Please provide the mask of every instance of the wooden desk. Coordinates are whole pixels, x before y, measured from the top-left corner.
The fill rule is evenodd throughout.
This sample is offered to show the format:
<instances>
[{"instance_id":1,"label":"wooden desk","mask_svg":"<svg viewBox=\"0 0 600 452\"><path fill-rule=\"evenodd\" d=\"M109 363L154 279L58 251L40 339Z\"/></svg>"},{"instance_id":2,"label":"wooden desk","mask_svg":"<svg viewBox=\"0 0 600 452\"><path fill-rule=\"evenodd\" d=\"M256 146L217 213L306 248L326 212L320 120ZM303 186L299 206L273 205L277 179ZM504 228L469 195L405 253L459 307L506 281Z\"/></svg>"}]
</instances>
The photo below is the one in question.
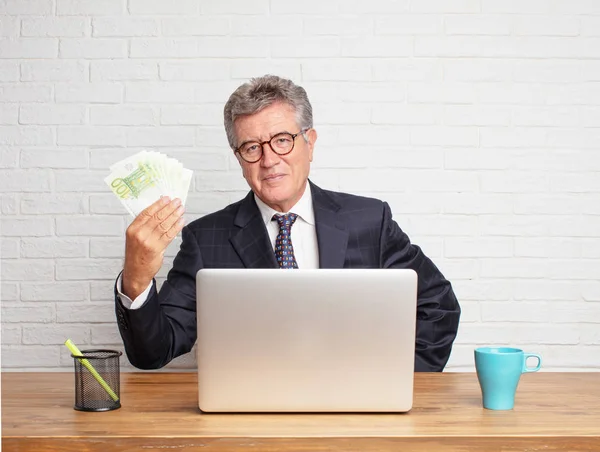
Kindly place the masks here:
<instances>
[{"instance_id":1,"label":"wooden desk","mask_svg":"<svg viewBox=\"0 0 600 452\"><path fill-rule=\"evenodd\" d=\"M489 450L600 451L600 373L541 373L522 375L514 411L490 411L482 409L477 375L468 373L416 374L414 408L407 414L201 414L197 406L197 378L195 373L123 373L121 383L122 408L113 412L90 413L74 411L74 378L72 373L2 373L2 451L127 451L151 449L181 451L220 451L237 450L268 451L292 450L381 451L464 451Z\"/></svg>"}]
</instances>

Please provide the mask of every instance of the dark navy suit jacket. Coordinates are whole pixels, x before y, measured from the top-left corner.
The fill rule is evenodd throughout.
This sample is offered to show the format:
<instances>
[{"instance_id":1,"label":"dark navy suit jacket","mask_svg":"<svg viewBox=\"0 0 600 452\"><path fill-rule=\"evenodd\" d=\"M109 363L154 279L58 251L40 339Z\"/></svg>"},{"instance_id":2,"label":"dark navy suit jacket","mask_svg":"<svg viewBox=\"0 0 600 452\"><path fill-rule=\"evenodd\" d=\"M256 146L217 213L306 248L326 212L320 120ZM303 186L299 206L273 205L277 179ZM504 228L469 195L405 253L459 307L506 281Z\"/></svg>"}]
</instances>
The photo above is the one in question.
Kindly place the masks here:
<instances>
[{"instance_id":1,"label":"dark navy suit jacket","mask_svg":"<svg viewBox=\"0 0 600 452\"><path fill-rule=\"evenodd\" d=\"M134 366L144 369L160 368L176 357L190 351L197 339L195 275L200 268L278 268L265 225L254 199L254 195L251 191L244 199L192 222L182 230L182 244L166 280L158 294L154 283L147 301L140 309L132 310L124 309L115 292L117 320L128 358ZM320 268L412 268L418 275L415 364L415 371L441 371L447 362L459 323L460 309L450 284L418 246L411 244L408 237L393 220L389 205L379 200L324 190L311 183Z\"/></svg>"}]
</instances>

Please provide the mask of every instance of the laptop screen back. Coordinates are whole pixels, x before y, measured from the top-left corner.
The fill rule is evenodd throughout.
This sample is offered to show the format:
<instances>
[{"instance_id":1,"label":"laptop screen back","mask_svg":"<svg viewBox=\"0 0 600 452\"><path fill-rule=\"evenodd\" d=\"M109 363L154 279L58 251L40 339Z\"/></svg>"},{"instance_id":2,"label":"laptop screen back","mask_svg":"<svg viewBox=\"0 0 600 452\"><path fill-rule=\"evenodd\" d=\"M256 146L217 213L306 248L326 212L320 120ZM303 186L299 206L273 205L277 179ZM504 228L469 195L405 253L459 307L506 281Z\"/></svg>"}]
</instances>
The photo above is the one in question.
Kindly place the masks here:
<instances>
[{"instance_id":1,"label":"laptop screen back","mask_svg":"<svg viewBox=\"0 0 600 452\"><path fill-rule=\"evenodd\" d=\"M413 270L383 269L332 269L302 270L258 269L203 269L197 273L197 304L198 334L197 351L200 410L207 412L404 412L412 408L416 311L417 275Z\"/></svg>"}]
</instances>

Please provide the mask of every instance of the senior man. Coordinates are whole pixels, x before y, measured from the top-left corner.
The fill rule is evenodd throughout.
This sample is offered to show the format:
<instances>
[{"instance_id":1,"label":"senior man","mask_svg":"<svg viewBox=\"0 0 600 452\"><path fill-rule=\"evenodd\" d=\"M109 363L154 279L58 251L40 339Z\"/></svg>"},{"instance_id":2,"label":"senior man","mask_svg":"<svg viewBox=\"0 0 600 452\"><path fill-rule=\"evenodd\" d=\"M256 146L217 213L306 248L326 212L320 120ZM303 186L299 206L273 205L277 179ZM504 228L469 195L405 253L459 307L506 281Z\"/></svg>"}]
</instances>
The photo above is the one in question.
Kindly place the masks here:
<instances>
[{"instance_id":1,"label":"senior man","mask_svg":"<svg viewBox=\"0 0 600 452\"><path fill-rule=\"evenodd\" d=\"M312 183L308 178L318 133L313 127L312 108L305 90L291 81L275 76L267 75L243 84L231 95L224 108L224 121L227 138L251 190L244 199L184 226L182 201L163 197L140 214L127 229L124 267L115 284L116 312L120 331L128 358L134 366L145 369L160 368L176 357L190 351L197 338L195 275L202 268L412 268L418 275L415 363L415 371L442 371L449 357L459 324L460 308L450 284L420 248L413 244L393 219L388 204L380 200L325 190ZM182 231L182 244L166 280L158 293L154 279L161 266L165 248Z\"/></svg>"}]
</instances>

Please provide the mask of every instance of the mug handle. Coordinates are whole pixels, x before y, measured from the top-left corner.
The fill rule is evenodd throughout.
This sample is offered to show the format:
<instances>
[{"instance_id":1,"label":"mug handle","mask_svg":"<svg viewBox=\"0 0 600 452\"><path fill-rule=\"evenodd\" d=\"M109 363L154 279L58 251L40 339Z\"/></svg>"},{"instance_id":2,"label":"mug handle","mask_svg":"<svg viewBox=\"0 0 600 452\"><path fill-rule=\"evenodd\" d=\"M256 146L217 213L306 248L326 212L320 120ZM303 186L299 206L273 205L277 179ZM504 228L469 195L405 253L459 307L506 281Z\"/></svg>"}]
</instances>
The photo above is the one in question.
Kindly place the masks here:
<instances>
[{"instance_id":1,"label":"mug handle","mask_svg":"<svg viewBox=\"0 0 600 452\"><path fill-rule=\"evenodd\" d=\"M541 361L542 363L541 357L539 354L529 353L524 353L524 357L522 373L535 372L537 372L541 367ZM527 367L527 360L530 356L531 357L537 358L538 362L536 366L534 367Z\"/></svg>"}]
</instances>

